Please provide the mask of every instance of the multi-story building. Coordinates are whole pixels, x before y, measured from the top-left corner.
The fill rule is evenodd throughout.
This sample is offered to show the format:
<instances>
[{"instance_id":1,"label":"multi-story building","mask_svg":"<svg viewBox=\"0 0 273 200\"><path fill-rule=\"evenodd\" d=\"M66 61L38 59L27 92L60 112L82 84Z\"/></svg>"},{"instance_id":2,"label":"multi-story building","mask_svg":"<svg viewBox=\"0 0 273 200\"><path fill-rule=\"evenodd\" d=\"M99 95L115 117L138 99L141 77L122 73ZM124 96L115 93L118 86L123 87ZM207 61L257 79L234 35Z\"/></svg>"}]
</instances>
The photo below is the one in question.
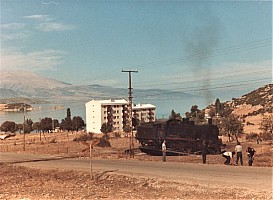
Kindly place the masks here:
<instances>
[{"instance_id":1,"label":"multi-story building","mask_svg":"<svg viewBox=\"0 0 273 200\"><path fill-rule=\"evenodd\" d=\"M102 132L100 130L103 123L109 123L113 126L113 131L122 131L128 121L129 116L128 105L129 105L128 101L124 99L116 100L111 99L109 100L91 100L85 104L86 108L86 128L87 132L100 133ZM141 122L155 121L156 117L155 111L156 107L150 104L140 104L136 105L133 105L133 117L137 118Z\"/></svg>"},{"instance_id":2,"label":"multi-story building","mask_svg":"<svg viewBox=\"0 0 273 200\"><path fill-rule=\"evenodd\" d=\"M152 122L156 120L156 106L155 106L151 104L136 104L138 105L133 105L133 117L138 119L141 122Z\"/></svg>"}]
</instances>

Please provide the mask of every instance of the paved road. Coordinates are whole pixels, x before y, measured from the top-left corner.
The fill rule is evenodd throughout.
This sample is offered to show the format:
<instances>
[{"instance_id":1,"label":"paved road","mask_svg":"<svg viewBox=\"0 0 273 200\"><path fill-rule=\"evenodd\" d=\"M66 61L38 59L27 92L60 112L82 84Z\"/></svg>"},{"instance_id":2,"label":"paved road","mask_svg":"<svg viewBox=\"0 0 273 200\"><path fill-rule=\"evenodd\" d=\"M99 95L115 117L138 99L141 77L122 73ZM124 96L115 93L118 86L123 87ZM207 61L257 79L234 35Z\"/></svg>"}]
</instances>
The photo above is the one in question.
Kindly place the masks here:
<instances>
[{"instance_id":1,"label":"paved road","mask_svg":"<svg viewBox=\"0 0 273 200\"><path fill-rule=\"evenodd\" d=\"M86 159L72 158L59 159L58 157L51 156L27 154L1 153L0 162L16 162L21 165L31 167L46 168L71 169L85 171L90 171L92 165L92 172L93 171L100 171L117 170L113 173L154 178L160 178L169 181L176 181L202 185L208 185L218 187L226 187L230 186L238 188L246 189L246 188L252 191L261 191L272 192L272 168L257 167L239 166L208 165L198 164L188 164L176 162L156 162L146 161L148 162L133 160L92 160L91 165L90 164L90 160Z\"/></svg>"}]
</instances>

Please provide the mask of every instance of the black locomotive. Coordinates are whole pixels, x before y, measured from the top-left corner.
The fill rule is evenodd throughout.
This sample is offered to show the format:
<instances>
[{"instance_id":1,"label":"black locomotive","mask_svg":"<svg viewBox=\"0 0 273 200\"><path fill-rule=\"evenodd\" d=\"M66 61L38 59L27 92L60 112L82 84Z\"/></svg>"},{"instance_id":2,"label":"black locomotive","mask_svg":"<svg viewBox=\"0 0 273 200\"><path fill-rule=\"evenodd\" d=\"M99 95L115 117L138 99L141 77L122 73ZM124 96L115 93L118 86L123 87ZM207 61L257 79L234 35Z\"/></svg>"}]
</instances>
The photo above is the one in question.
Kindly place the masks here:
<instances>
[{"instance_id":1,"label":"black locomotive","mask_svg":"<svg viewBox=\"0 0 273 200\"><path fill-rule=\"evenodd\" d=\"M151 155L162 155L161 149L163 140L167 141L166 142L167 148L167 155L196 154L201 154L202 150L204 144L206 144L206 149L208 154L219 154L221 151L222 141L218 138L219 134L219 130L217 126L212 124L196 125L191 121L186 118L182 120L174 119L167 120L163 120L155 122L141 123L137 128L136 138L140 144L140 150L145 153Z\"/></svg>"}]
</instances>

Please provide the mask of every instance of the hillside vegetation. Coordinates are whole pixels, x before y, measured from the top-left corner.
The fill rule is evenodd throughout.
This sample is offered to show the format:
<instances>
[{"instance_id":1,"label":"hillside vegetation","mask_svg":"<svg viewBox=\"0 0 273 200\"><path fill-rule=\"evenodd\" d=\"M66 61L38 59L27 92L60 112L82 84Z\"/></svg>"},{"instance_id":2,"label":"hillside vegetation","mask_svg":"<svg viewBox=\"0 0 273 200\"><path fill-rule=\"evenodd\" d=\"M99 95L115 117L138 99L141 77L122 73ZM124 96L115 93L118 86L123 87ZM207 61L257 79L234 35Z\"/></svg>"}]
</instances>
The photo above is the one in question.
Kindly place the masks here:
<instances>
[{"instance_id":1,"label":"hillside vegetation","mask_svg":"<svg viewBox=\"0 0 273 200\"><path fill-rule=\"evenodd\" d=\"M253 91L247 94L246 94L239 98L233 98L231 102L227 102L227 103L234 111L235 112L238 110L242 109L242 107L250 108L252 109L247 109L243 110L246 112L240 114L245 117L253 115L269 113L272 113L273 109L272 103L273 95L273 84L268 84Z\"/></svg>"},{"instance_id":2,"label":"hillside vegetation","mask_svg":"<svg viewBox=\"0 0 273 200\"><path fill-rule=\"evenodd\" d=\"M240 117L240 118L244 123L244 132L247 133L258 133L260 132L259 128L260 124L264 117L273 115L273 84L269 84L255 90L250 92L251 93L246 94L239 98L234 98L230 101L229 101L222 103L225 110L230 110L231 113L236 115Z\"/></svg>"}]
</instances>

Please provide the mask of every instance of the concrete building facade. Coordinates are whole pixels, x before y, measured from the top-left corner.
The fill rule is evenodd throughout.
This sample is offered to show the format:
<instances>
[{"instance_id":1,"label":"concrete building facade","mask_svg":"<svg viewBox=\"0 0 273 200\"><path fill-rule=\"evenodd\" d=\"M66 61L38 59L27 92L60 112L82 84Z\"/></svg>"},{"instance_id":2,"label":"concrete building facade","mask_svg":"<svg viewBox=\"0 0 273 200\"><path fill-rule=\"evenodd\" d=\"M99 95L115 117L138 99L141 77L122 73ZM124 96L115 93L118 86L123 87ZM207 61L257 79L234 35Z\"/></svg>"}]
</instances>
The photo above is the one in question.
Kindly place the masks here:
<instances>
[{"instance_id":1,"label":"concrete building facade","mask_svg":"<svg viewBox=\"0 0 273 200\"><path fill-rule=\"evenodd\" d=\"M133 117L138 119L141 122L152 122L156 120L156 106L155 106L151 104L136 104L138 105L133 105Z\"/></svg>"},{"instance_id":2,"label":"concrete building facade","mask_svg":"<svg viewBox=\"0 0 273 200\"><path fill-rule=\"evenodd\" d=\"M129 104L127 100L123 99L117 100L112 99L108 100L91 100L85 104L86 108L86 132L101 133L100 129L101 129L102 124L106 123L110 123L113 127L113 131L122 131L128 121L128 106ZM141 122L156 121L156 107L150 104L139 104L137 105L133 105L133 111L132 115L137 118Z\"/></svg>"}]
</instances>

